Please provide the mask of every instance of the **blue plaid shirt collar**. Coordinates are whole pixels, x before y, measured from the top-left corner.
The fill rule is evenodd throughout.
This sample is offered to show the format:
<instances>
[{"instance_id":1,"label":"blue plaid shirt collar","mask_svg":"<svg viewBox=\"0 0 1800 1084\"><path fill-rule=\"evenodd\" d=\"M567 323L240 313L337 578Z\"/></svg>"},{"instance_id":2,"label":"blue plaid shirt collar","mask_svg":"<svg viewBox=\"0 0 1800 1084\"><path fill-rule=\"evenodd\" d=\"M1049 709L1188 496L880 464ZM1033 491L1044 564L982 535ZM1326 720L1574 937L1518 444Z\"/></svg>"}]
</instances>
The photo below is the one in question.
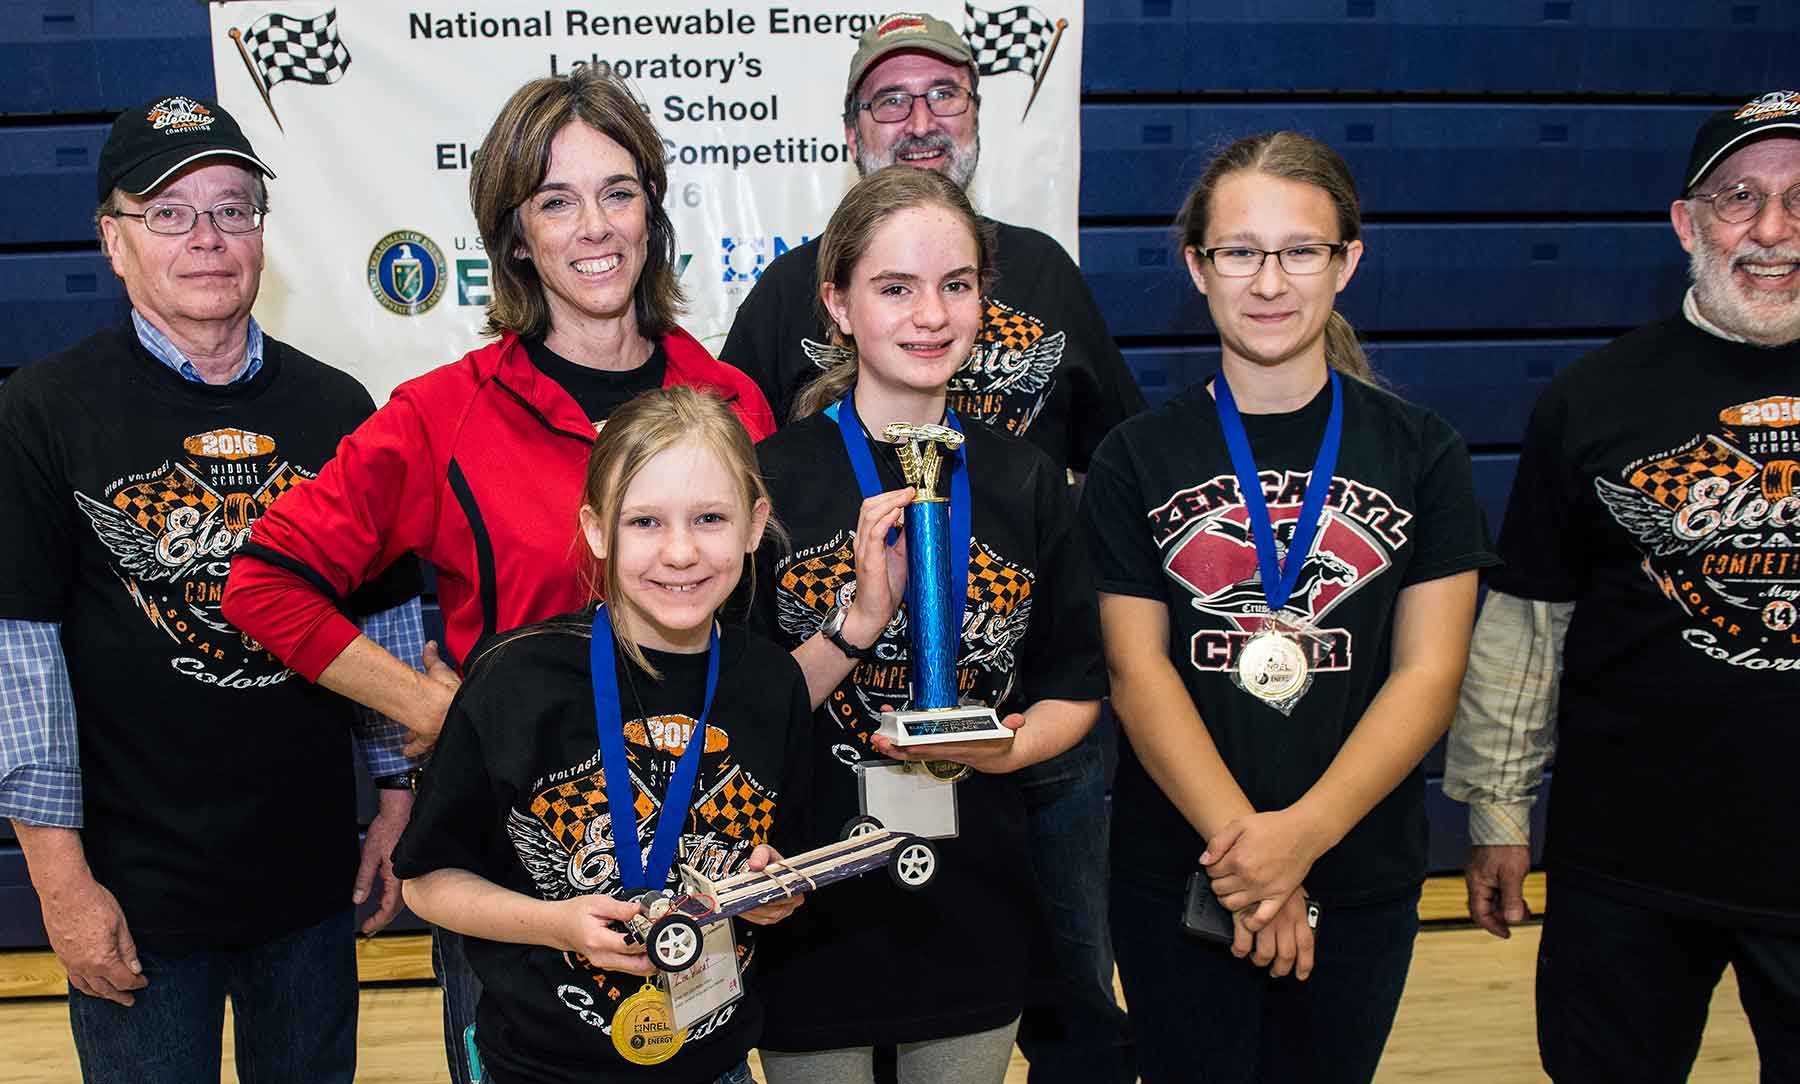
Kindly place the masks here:
<instances>
[{"instance_id":1,"label":"blue plaid shirt collar","mask_svg":"<svg viewBox=\"0 0 1800 1084\"><path fill-rule=\"evenodd\" d=\"M131 319L139 341L151 354L186 380L195 383L204 383L204 379L193 364L176 345L150 323L134 308L131 312ZM235 384L249 382L262 368L264 349L264 334L253 316L248 320L246 363L238 374L228 383Z\"/></svg>"}]
</instances>

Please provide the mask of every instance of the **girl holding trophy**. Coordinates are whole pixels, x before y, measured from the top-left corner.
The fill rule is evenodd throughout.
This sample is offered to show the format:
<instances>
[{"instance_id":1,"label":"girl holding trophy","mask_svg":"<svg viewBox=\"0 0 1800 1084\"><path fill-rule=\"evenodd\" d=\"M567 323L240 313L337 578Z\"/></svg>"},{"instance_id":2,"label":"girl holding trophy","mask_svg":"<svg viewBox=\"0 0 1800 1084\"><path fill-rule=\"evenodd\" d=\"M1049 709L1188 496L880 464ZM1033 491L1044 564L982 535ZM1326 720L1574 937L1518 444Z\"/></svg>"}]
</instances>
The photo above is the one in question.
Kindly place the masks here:
<instances>
[{"instance_id":1,"label":"girl holding trophy","mask_svg":"<svg viewBox=\"0 0 1800 1084\"><path fill-rule=\"evenodd\" d=\"M1450 723L1473 626L1477 569L1493 562L1464 444L1443 418L1380 389L1350 327L1333 309L1363 255L1357 194L1343 160L1323 144L1292 132L1242 139L1217 155L1195 185L1177 220L1186 264L1222 338L1220 374L1122 425L1101 444L1086 483L1082 520L1095 567L1114 707L1126 736L1114 793L1111 908L1114 942L1146 1084L1193 1080L1348 1082L1372 1078L1406 981L1425 865L1424 756Z\"/></svg>"},{"instance_id":2,"label":"girl holding trophy","mask_svg":"<svg viewBox=\"0 0 1800 1084\"><path fill-rule=\"evenodd\" d=\"M897 1044L902 1080L993 1082L1003 1079L1023 1001L1028 923L1035 921L1022 801L1006 773L1068 749L1093 725L1104 686L1093 589L1060 470L1032 446L977 425L962 426L945 402L951 381L995 378L962 372L983 321L982 282L995 266L992 235L959 188L932 171L896 166L868 175L843 198L821 239L819 306L834 341L816 358L827 369L800 397L797 421L757 446L763 471L794 543L786 553L762 549L752 626L794 650L817 713L808 846L826 841L860 815L937 839L943 868L928 888L909 895L868 877L832 890L775 930L757 984L768 1011L762 1062L771 1083L871 1081L873 1045Z\"/></svg>"},{"instance_id":3,"label":"girl holding trophy","mask_svg":"<svg viewBox=\"0 0 1800 1084\"><path fill-rule=\"evenodd\" d=\"M785 650L715 620L765 531L770 509L747 431L721 400L683 386L648 391L612 412L587 464L579 526L609 601L504 634L476 649L393 860L409 905L422 917L466 935L468 956L482 982L474 1040L488 1081L749 1084L746 1055L757 1037L762 1007L744 992L739 967L750 962L752 929L727 921L708 926L698 962L675 975L658 978L641 941L628 940L619 924L640 913L639 894L677 884L677 862L711 880L777 860L769 840L794 828L810 775L812 712L804 678ZM779 921L800 904L798 895L744 913L752 924Z\"/></svg>"}]
</instances>

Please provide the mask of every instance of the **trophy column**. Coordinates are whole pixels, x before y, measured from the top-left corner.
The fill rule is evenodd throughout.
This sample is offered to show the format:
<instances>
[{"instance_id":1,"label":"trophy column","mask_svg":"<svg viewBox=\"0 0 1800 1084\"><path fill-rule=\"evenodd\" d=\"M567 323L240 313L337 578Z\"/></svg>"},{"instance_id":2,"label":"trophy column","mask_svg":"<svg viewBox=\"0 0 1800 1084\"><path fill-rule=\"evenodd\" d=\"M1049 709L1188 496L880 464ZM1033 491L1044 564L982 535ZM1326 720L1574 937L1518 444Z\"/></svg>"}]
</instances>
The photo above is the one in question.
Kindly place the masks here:
<instances>
[{"instance_id":1,"label":"trophy column","mask_svg":"<svg viewBox=\"0 0 1800 1084\"><path fill-rule=\"evenodd\" d=\"M885 427L884 436L899 447L900 463L908 484L918 491L906 514L908 577L907 597L911 666L912 705L908 711L883 713L879 732L901 747L956 741L1010 738L1013 732L1000 724L994 709L981 705L961 706L958 700L956 664L960 646L967 583L955 583L952 547L969 547L969 538L950 538L951 504L935 493L947 452L961 445L964 434L945 426L896 423Z\"/></svg>"}]
</instances>

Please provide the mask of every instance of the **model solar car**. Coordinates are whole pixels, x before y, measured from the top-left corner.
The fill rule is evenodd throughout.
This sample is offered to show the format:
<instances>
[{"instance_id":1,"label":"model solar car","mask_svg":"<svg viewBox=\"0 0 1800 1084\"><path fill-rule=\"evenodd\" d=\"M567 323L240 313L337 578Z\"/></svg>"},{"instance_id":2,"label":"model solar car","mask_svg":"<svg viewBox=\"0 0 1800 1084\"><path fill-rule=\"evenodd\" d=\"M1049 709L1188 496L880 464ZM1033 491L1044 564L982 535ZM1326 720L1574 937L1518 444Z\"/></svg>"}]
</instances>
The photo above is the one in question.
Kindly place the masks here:
<instances>
[{"instance_id":1,"label":"model solar car","mask_svg":"<svg viewBox=\"0 0 1800 1084\"><path fill-rule=\"evenodd\" d=\"M692 966L701 954L704 927L759 906L886 866L895 885L907 890L920 890L934 878L939 863L935 845L925 837L889 830L873 817L861 816L848 822L838 842L768 864L761 872L744 871L712 882L687 865L681 865L683 893L652 893L643 898L644 912L625 922L631 940L644 942L651 962L663 972L679 972Z\"/></svg>"}]
</instances>

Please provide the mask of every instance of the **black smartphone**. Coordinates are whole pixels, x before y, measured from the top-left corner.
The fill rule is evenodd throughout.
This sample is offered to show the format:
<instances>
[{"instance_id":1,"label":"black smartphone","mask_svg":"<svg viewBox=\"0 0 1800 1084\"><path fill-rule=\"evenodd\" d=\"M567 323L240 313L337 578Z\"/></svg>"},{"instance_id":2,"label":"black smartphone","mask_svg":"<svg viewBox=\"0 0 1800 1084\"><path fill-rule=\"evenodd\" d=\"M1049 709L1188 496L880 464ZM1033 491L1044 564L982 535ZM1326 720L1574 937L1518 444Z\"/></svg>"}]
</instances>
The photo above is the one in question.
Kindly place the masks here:
<instances>
[{"instance_id":1,"label":"black smartphone","mask_svg":"<svg viewBox=\"0 0 1800 1084\"><path fill-rule=\"evenodd\" d=\"M1211 887L1210 880L1205 871L1195 871L1188 880L1182 923L1186 933L1204 940L1227 945L1233 943L1234 935L1233 915L1219 902Z\"/></svg>"}]
</instances>

